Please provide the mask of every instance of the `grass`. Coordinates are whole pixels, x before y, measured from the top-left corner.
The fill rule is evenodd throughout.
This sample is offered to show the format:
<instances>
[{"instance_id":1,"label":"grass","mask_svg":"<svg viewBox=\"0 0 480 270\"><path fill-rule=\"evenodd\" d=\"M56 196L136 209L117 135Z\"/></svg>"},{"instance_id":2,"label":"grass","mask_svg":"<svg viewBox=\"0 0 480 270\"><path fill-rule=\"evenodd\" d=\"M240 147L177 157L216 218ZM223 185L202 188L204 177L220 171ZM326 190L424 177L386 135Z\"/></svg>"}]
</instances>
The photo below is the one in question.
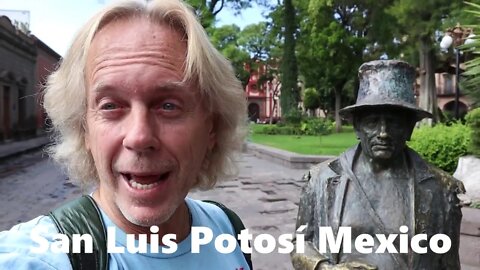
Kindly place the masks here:
<instances>
[{"instance_id":1,"label":"grass","mask_svg":"<svg viewBox=\"0 0 480 270\"><path fill-rule=\"evenodd\" d=\"M321 136L306 136L284 135L275 135L255 134L261 127L261 125L252 125L251 129L252 133L249 138L252 142L273 147L276 148L302 154L317 155L338 155L350 147L356 144L357 140L352 127L344 127L342 133L337 133Z\"/></svg>"}]
</instances>

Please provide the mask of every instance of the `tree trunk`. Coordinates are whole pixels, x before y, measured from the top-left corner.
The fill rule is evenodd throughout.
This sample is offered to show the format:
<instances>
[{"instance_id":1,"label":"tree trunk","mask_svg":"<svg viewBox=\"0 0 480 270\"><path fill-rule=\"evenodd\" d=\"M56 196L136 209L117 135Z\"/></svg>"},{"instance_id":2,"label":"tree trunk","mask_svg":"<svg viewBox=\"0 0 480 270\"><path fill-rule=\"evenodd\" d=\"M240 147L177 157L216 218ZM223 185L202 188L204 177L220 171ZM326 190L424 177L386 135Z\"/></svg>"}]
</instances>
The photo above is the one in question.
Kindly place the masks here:
<instances>
[{"instance_id":1,"label":"tree trunk","mask_svg":"<svg viewBox=\"0 0 480 270\"><path fill-rule=\"evenodd\" d=\"M284 0L284 12L283 16L284 20L284 37L283 56L281 66L281 76L282 86L280 98L280 103L282 111L282 115L286 115L292 111L298 110L299 94L297 85L298 69L296 60L295 49L296 44L295 35L296 28L295 17L295 9L291 0Z\"/></svg>"},{"instance_id":2,"label":"tree trunk","mask_svg":"<svg viewBox=\"0 0 480 270\"><path fill-rule=\"evenodd\" d=\"M421 122L431 125L438 121L438 110L435 80L434 60L433 45L432 45L429 37L422 37L419 42L420 42L419 50L420 56L420 78L419 101L419 107L433 114L433 119L428 119Z\"/></svg>"},{"instance_id":3,"label":"tree trunk","mask_svg":"<svg viewBox=\"0 0 480 270\"><path fill-rule=\"evenodd\" d=\"M337 88L335 88L335 120L336 132L339 133L342 131L342 125L340 116L339 111L341 108L341 90Z\"/></svg>"}]
</instances>

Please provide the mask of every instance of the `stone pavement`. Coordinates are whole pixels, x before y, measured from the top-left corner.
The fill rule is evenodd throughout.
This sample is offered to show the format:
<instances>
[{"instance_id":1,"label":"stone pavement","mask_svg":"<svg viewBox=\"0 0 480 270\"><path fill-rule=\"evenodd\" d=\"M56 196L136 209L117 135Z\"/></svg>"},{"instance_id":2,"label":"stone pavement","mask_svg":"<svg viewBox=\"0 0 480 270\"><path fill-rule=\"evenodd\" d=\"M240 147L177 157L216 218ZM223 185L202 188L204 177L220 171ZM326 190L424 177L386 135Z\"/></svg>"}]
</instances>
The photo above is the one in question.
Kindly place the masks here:
<instances>
[{"instance_id":1,"label":"stone pavement","mask_svg":"<svg viewBox=\"0 0 480 270\"><path fill-rule=\"evenodd\" d=\"M264 160L247 153L242 155L239 161L240 175L233 181L222 182L215 189L207 191L193 191L190 196L197 199L209 199L221 202L233 210L240 216L251 233L255 236L261 233L267 233L272 235L276 238L281 234L294 232L299 196L303 184L300 180L305 170L301 169L293 169ZM270 254L253 253L252 257L255 270L278 269L276 270L292 269L289 255L275 252Z\"/></svg>"}]
</instances>

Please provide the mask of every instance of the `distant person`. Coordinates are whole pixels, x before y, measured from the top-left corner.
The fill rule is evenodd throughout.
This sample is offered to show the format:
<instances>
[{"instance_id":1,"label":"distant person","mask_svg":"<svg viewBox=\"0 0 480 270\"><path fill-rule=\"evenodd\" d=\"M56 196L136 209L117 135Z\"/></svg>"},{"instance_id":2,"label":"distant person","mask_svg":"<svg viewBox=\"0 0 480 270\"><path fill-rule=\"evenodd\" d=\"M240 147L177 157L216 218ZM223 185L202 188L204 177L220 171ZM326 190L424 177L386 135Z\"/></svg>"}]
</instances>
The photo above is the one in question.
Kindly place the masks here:
<instances>
[{"instance_id":1,"label":"distant person","mask_svg":"<svg viewBox=\"0 0 480 270\"><path fill-rule=\"evenodd\" d=\"M242 253L238 244L232 253L222 254L215 249L214 242L203 246L197 254L191 251L191 226L210 227L214 237L223 234L236 235L239 223L228 209L209 203L188 198L187 193L194 188L209 188L231 172L233 154L241 147L246 133L246 102L240 82L236 79L231 64L213 47L190 7L178 0L155 0L144 3L133 1L116 2L91 18L76 36L71 47L55 72L49 77L45 92L44 105L53 126L56 141L50 150L53 158L65 167L70 177L83 185L96 187L91 197L84 197L55 211L51 216L40 216L30 221L14 226L11 230L0 233L0 269L172 269L250 269L248 256ZM140 242L140 234L157 235L159 239L168 234L174 234L178 249L172 254L159 252L133 253L110 253L106 257L104 231L108 226L116 229L116 245L126 248L129 234L134 234ZM34 253L29 248L39 245L32 240L32 231L40 232L40 236L52 244L59 230L94 234L94 252L90 254ZM160 240L156 248L167 245Z\"/></svg>"},{"instance_id":2,"label":"distant person","mask_svg":"<svg viewBox=\"0 0 480 270\"><path fill-rule=\"evenodd\" d=\"M295 269L309 270L314 269L360 269L401 270L405 269L426 270L453 270L460 269L458 250L462 215L457 194L464 192L463 185L448 174L424 161L420 156L405 144L409 140L416 122L432 115L416 106L413 91L415 76L415 69L403 61L388 60L368 62L362 65L359 70L360 86L356 104L345 108L340 111L343 117L353 119L353 126L360 143L342 154L338 158L314 166L305 176L307 183L302 191L296 228L307 224L305 235L306 243L306 253L292 254L292 261ZM416 234L426 234L429 241L436 234L446 234L451 240L451 249L444 254L436 254L429 248L426 254L414 253L410 247L410 240ZM343 252L344 245L335 253L327 243L325 252L320 252L320 227L330 227L336 240L341 227L351 228L351 252ZM406 253L401 253L399 237L392 243L396 252L388 250L376 254L380 244L377 234L388 235L406 233L409 240ZM355 249L354 242L357 237L363 234L373 237L372 242L367 241L363 242L373 252L363 252ZM420 241L420 247L428 246L427 241ZM408 231L401 232L402 225L407 227Z\"/></svg>"}]
</instances>

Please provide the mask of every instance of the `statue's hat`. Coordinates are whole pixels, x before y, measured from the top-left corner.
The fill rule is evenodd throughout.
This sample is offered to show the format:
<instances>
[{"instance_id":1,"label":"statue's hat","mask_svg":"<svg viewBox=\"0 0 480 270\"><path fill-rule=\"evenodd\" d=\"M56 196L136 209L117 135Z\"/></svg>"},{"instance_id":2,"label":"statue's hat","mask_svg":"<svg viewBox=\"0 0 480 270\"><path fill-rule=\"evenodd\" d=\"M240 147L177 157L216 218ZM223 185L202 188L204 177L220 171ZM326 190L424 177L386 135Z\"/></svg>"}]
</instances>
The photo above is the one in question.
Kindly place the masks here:
<instances>
[{"instance_id":1,"label":"statue's hat","mask_svg":"<svg viewBox=\"0 0 480 270\"><path fill-rule=\"evenodd\" d=\"M394 107L411 111L416 115L417 121L427 117L431 118L432 114L416 106L414 95L415 69L406 62L395 60L378 60L365 63L359 68L359 80L360 84L356 104L342 108L339 112L342 117L347 118L353 115L357 111L362 109L382 107Z\"/></svg>"}]
</instances>

